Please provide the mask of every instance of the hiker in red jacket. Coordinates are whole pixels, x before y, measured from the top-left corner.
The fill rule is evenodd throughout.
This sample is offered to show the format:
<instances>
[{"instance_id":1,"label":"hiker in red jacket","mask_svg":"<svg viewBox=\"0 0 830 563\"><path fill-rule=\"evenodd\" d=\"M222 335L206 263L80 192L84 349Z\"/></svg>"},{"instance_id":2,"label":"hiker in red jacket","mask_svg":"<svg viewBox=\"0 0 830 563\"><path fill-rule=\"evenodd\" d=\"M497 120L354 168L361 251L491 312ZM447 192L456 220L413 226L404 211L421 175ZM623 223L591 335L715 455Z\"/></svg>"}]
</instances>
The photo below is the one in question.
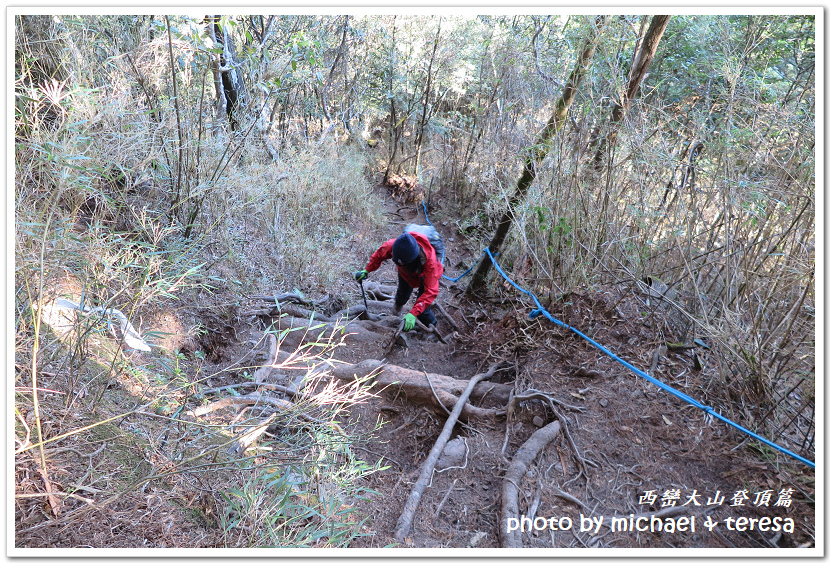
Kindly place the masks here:
<instances>
[{"instance_id":1,"label":"hiker in red jacket","mask_svg":"<svg viewBox=\"0 0 830 563\"><path fill-rule=\"evenodd\" d=\"M414 289L418 289L417 299L411 310L404 317L404 330L408 331L414 328L416 318L427 326L438 322L430 307L439 292L439 281L443 273L442 263L444 252L444 245L440 236L432 226L408 225L403 234L396 238L386 241L371 257L365 269L354 273L354 278L358 281L365 279L369 273L378 269L382 263L391 258L398 268L398 286L395 298L395 314L398 315L409 299Z\"/></svg>"}]
</instances>

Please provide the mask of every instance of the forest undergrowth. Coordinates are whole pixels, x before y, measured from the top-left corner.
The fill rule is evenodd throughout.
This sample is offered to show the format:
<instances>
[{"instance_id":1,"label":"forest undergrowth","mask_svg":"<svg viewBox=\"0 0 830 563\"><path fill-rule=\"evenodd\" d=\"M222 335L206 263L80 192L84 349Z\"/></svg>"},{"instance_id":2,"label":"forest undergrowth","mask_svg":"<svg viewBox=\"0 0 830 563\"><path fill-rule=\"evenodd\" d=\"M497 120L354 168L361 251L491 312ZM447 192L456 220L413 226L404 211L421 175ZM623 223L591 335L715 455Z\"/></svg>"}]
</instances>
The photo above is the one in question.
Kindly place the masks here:
<instances>
[{"instance_id":1,"label":"forest undergrowth","mask_svg":"<svg viewBox=\"0 0 830 563\"><path fill-rule=\"evenodd\" d=\"M215 525L210 534L189 527L179 539L199 547L346 546L365 529L354 505L373 494L365 479L385 466L365 464L351 453L368 438L338 426L342 408L372 400L364 386L329 383L312 375L343 343L337 339L315 342L281 365L311 372L302 401L271 406L269 425L285 428L272 449L252 458L234 455L241 436L260 427L245 417L208 413L197 422L187 416L206 404L220 374L211 372L206 342L233 334L243 301L255 294L292 293L334 311L358 303L349 275L376 248L388 218L374 188L386 176L412 178L419 188L400 207L427 205L444 236L465 241L466 254L452 258L447 272L460 273L481 255L504 212L512 211L513 227L498 258L512 278L551 307L575 292L635 295L649 308L671 311L672 325L662 340L669 349L704 348L717 365L697 400L807 458L816 457L816 228L814 90L800 65L790 82L773 67L789 28L690 19L666 37L651 72L658 77L685 55L700 74L723 77L705 84L676 74L645 93L604 157L597 152L606 117L605 93L622 90L627 75L621 70L591 77L562 131L551 140L526 196L512 209L511 198L526 152L554 106L558 87L541 72L531 87L510 70L509 57L529 57L562 75L574 59L537 52L537 43L580 39L579 26L539 35L554 24L533 17L525 22L533 51L480 23L419 37L416 24L393 21L383 34L346 18L343 29L358 57L367 34L400 43L402 33L435 49L435 81L445 93L421 113L420 96L436 96L430 81L414 82L419 96L380 81L359 117L333 113L315 87L355 93L358 75L337 78L346 42L332 31L328 47L286 27L282 56L245 59L263 99L252 90L248 107L227 118L214 110L210 47L186 31L199 23L183 18L172 33L170 19L136 19L136 36L124 19L18 17L15 36L14 363L14 441L16 546L44 547L85 519L101 519L104 506L125 518L131 509L149 522L164 503ZM452 53L464 36L490 39L465 48L468 75L477 61L478 81L451 101ZM365 66L380 65L367 84L389 76L396 59L378 60L365 51ZM594 65L612 65L620 45L600 42ZM229 370L252 381L260 358L253 354ZM723 48L707 60L693 52L710 40ZM783 463L779 453L750 442L760 458ZM251 349L285 337L274 327ZM223 482L226 493L193 495ZM326 75L313 65L327 60ZM224 21L221 30L240 31Z\"/></svg>"}]
</instances>

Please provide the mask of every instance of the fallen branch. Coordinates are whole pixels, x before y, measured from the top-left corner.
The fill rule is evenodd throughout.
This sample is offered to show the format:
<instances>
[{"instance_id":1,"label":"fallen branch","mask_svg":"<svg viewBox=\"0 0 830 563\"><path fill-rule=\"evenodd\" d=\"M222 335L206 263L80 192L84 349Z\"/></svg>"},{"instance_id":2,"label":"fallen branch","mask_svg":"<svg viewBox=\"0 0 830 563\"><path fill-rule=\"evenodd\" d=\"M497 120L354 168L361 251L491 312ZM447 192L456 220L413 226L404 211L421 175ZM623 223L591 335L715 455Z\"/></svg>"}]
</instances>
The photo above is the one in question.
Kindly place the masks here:
<instances>
[{"instance_id":1,"label":"fallen branch","mask_svg":"<svg viewBox=\"0 0 830 563\"><path fill-rule=\"evenodd\" d=\"M52 487L52 483L47 472L45 464L43 467L35 468L43 480L46 491L45 496L46 496L55 518L60 516L60 509L61 503L57 500L56 496L57 491L53 491Z\"/></svg>"},{"instance_id":2,"label":"fallen branch","mask_svg":"<svg viewBox=\"0 0 830 563\"><path fill-rule=\"evenodd\" d=\"M52 306L60 308L78 311L81 315L89 315L96 314L104 317L109 325L115 336L119 336L114 330L113 317L118 320L121 333L120 337L124 344L133 349L148 352L152 351L150 346L145 342L124 313L117 309L99 306L94 308L75 303L66 299L57 298Z\"/></svg>"},{"instance_id":3,"label":"fallen branch","mask_svg":"<svg viewBox=\"0 0 830 563\"><path fill-rule=\"evenodd\" d=\"M71 498L85 502L88 505L94 505L94 501L90 499L71 493L62 492L56 491L46 493L33 493L15 494L15 499L30 498L37 498L44 497L57 496Z\"/></svg>"},{"instance_id":4,"label":"fallen branch","mask_svg":"<svg viewBox=\"0 0 830 563\"><path fill-rule=\"evenodd\" d=\"M442 509L449 497L458 479L456 478L450 486L443 498L436 509L434 516L438 517Z\"/></svg>"},{"instance_id":5,"label":"fallen branch","mask_svg":"<svg viewBox=\"0 0 830 563\"><path fill-rule=\"evenodd\" d=\"M460 330L459 326L451 316L447 313L443 307L439 302L436 301L432 303L437 309L446 319L451 325L455 331Z\"/></svg>"},{"instance_id":6,"label":"fallen branch","mask_svg":"<svg viewBox=\"0 0 830 563\"><path fill-rule=\"evenodd\" d=\"M425 462L420 476L412 490L402 513L398 520L395 535L395 540L402 543L411 528L412 520L420 502L424 490L431 479L434 468L448 440L465 404L469 398L476 384L493 376L500 365L496 364L485 373L474 376L469 382L463 393L457 402L445 424L443 429Z\"/></svg>"},{"instance_id":7,"label":"fallen branch","mask_svg":"<svg viewBox=\"0 0 830 563\"><path fill-rule=\"evenodd\" d=\"M529 466L537 456L559 433L561 427L561 423L557 420L534 432L528 440L519 448L505 474L502 495L502 508L499 528L502 547L515 548L522 548L521 530L508 531L507 524L509 518L518 518L519 511L518 506L518 498L519 484L528 470Z\"/></svg>"},{"instance_id":8,"label":"fallen branch","mask_svg":"<svg viewBox=\"0 0 830 563\"><path fill-rule=\"evenodd\" d=\"M387 345L384 350L383 357L385 358L391 351L402 332L404 327L405 321L401 320L399 326L393 335L390 341Z\"/></svg>"}]
</instances>

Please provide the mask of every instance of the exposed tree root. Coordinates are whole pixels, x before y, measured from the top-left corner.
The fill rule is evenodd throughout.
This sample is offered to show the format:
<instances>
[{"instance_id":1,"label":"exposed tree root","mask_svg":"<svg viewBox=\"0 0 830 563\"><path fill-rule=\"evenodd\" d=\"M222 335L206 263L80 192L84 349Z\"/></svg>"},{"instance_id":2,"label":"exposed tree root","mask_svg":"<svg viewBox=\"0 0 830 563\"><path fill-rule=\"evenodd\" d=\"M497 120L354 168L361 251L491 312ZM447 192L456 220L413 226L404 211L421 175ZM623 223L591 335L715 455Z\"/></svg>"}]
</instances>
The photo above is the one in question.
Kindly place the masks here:
<instances>
[{"instance_id":1,"label":"exposed tree root","mask_svg":"<svg viewBox=\"0 0 830 563\"><path fill-rule=\"evenodd\" d=\"M460 330L458 325L454 319L447 313L439 301L435 301L433 305L443 316L450 324L453 328L456 331Z\"/></svg>"},{"instance_id":2,"label":"exposed tree root","mask_svg":"<svg viewBox=\"0 0 830 563\"><path fill-rule=\"evenodd\" d=\"M281 304L286 303L293 303L308 306L313 306L327 300L328 298L323 299L322 301L316 302L311 301L295 293L281 293L283 294L267 295L251 295L249 299L268 301Z\"/></svg>"},{"instance_id":3,"label":"exposed tree root","mask_svg":"<svg viewBox=\"0 0 830 563\"><path fill-rule=\"evenodd\" d=\"M276 411L258 422L256 426L252 427L241 435L233 442L229 448L229 453L233 455L242 455L251 446L266 432L268 427L276 417Z\"/></svg>"},{"instance_id":4,"label":"exposed tree root","mask_svg":"<svg viewBox=\"0 0 830 563\"><path fill-rule=\"evenodd\" d=\"M421 473L411 492L401 515L398 520L395 535L396 541L402 542L411 528L412 520L420 502L421 497L432 476L433 471L437 462L468 399L472 393L477 383L493 376L498 368L498 364L493 366L485 373L476 375L470 380L461 396L457 401L438 438L433 446L429 455L423 466Z\"/></svg>"},{"instance_id":5,"label":"exposed tree root","mask_svg":"<svg viewBox=\"0 0 830 563\"><path fill-rule=\"evenodd\" d=\"M370 309L376 313L369 312L364 305L356 305L340 311L330 316L324 315L289 304L283 305L278 308L269 306L252 308L242 313L247 316L279 316L275 321L276 328L281 331L289 331L282 337L284 343L290 346L297 347L305 343L334 339L339 334L346 335L344 341L368 342L380 340L395 332L397 326L400 322L400 318L392 313L394 306L391 302L369 301ZM416 328L423 332L435 335L445 345L453 335L445 336L433 325L428 327L416 320Z\"/></svg>"},{"instance_id":6,"label":"exposed tree root","mask_svg":"<svg viewBox=\"0 0 830 563\"><path fill-rule=\"evenodd\" d=\"M364 288L369 296L370 294L375 300L382 301L391 301L394 297L397 288L393 286L388 286L372 281L366 280L364 283Z\"/></svg>"},{"instance_id":7,"label":"exposed tree root","mask_svg":"<svg viewBox=\"0 0 830 563\"><path fill-rule=\"evenodd\" d=\"M577 447L570 434L567 420L556 408L556 404L562 405L570 409L580 412L584 412L583 408L564 403L553 397L549 394L533 389L528 389L524 394L512 396L508 402L507 415L507 421L504 441L501 452L503 457L508 442L509 434L510 420L516 405L525 400L538 399L547 402L554 415L561 424L563 433L568 441L572 451L580 467L581 473L587 476L586 460L582 457Z\"/></svg>"},{"instance_id":8,"label":"exposed tree root","mask_svg":"<svg viewBox=\"0 0 830 563\"><path fill-rule=\"evenodd\" d=\"M198 417L229 406L238 405L266 405L275 407L278 409L286 410L295 406L287 400L257 395L249 395L247 396L225 397L214 402L194 409L186 412L187 415ZM312 417L300 414L300 416L311 422L320 422Z\"/></svg>"},{"instance_id":9,"label":"exposed tree root","mask_svg":"<svg viewBox=\"0 0 830 563\"><path fill-rule=\"evenodd\" d=\"M390 353L401 334L404 326L404 321L402 320L393 335L389 342L384 349L383 356L384 358ZM408 342L407 345L408 348Z\"/></svg>"},{"instance_id":10,"label":"exposed tree root","mask_svg":"<svg viewBox=\"0 0 830 563\"><path fill-rule=\"evenodd\" d=\"M515 455L504 477L502 496L502 506L499 527L501 547L522 548L521 530L507 531L508 518L517 518L519 514L518 501L519 484L528 470L529 466L535 459L541 450L545 448L558 434L561 428L561 423L557 420L534 432L528 440L523 444Z\"/></svg>"},{"instance_id":11,"label":"exposed tree root","mask_svg":"<svg viewBox=\"0 0 830 563\"><path fill-rule=\"evenodd\" d=\"M429 374L392 365L385 365L376 360L367 360L357 364L340 366L331 371L331 375L339 379L350 381L359 378L364 378L375 372L374 385L387 396L393 398L403 394L409 402L428 406L437 414L445 414L444 408L453 409L468 382L439 374ZM483 382L473 390L471 399L477 401L486 398L486 406L481 407L465 404L460 415L461 420L467 421L473 419L492 421L496 417L502 414L510 394L511 386L488 382Z\"/></svg>"},{"instance_id":12,"label":"exposed tree root","mask_svg":"<svg viewBox=\"0 0 830 563\"><path fill-rule=\"evenodd\" d=\"M295 348L305 344L310 344L331 341L344 335L344 342L375 342L386 336L370 329L385 330L377 325L372 325L371 329L366 327L363 322L353 320L345 323L335 322L321 322L315 319L308 319L284 316L274 320L275 328L279 331L287 331L282 340L281 345ZM392 329L386 329L391 335Z\"/></svg>"}]
</instances>

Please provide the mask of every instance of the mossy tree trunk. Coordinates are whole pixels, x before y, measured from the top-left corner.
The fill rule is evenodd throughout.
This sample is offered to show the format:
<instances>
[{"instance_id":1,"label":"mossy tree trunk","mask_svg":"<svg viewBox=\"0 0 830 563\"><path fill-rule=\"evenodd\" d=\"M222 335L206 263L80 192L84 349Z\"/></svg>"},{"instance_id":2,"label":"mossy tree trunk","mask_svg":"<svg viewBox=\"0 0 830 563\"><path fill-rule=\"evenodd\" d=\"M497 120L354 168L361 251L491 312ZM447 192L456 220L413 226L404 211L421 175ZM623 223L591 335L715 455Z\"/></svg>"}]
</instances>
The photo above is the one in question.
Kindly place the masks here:
<instances>
[{"instance_id":1,"label":"mossy tree trunk","mask_svg":"<svg viewBox=\"0 0 830 563\"><path fill-rule=\"evenodd\" d=\"M537 168L548 154L549 142L553 135L561 129L580 83L585 75L594 55L600 34L605 23L605 16L597 16L595 23L591 28L580 55L574 68L571 73L553 113L539 135L535 144L527 150L523 171L517 183L516 189L508 203L508 208L501 218L495 234L489 245L490 252L495 256L500 250L514 221L514 210L524 199L537 174ZM475 292L482 289L492 264L490 257L483 257L466 291Z\"/></svg>"}]
</instances>

